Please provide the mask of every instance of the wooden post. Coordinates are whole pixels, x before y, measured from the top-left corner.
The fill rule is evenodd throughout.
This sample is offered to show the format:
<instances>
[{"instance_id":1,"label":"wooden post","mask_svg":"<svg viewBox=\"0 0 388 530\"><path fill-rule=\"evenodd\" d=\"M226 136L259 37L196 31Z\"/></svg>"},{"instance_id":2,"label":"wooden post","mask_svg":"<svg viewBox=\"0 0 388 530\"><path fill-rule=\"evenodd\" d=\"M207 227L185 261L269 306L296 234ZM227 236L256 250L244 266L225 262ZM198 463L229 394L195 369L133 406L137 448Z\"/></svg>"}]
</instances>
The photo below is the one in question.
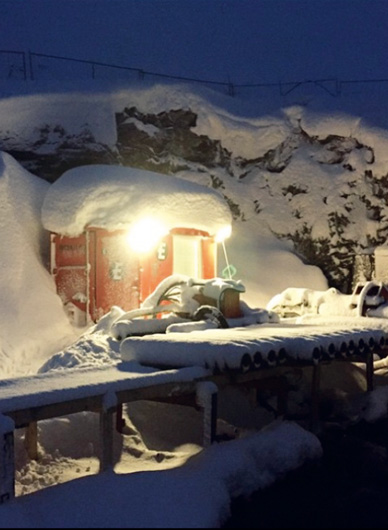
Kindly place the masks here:
<instances>
[{"instance_id":1,"label":"wooden post","mask_svg":"<svg viewBox=\"0 0 388 530\"><path fill-rule=\"evenodd\" d=\"M321 368L320 363L313 365L312 379L311 388L311 410L310 425L310 429L313 433L317 433L319 429L319 398L320 388Z\"/></svg>"},{"instance_id":2,"label":"wooden post","mask_svg":"<svg viewBox=\"0 0 388 530\"><path fill-rule=\"evenodd\" d=\"M119 404L116 408L116 430L123 435L126 424L126 423L123 417L123 404Z\"/></svg>"},{"instance_id":3,"label":"wooden post","mask_svg":"<svg viewBox=\"0 0 388 530\"><path fill-rule=\"evenodd\" d=\"M100 412L100 448L101 446L100 463L99 472L103 472L105 471L112 470L114 466L113 459L113 442L114 420L114 409L108 409Z\"/></svg>"},{"instance_id":4,"label":"wooden post","mask_svg":"<svg viewBox=\"0 0 388 530\"><path fill-rule=\"evenodd\" d=\"M15 497L15 474L14 451L14 423L10 418L0 415L0 504L9 501Z\"/></svg>"},{"instance_id":5,"label":"wooden post","mask_svg":"<svg viewBox=\"0 0 388 530\"><path fill-rule=\"evenodd\" d=\"M197 388L196 401L198 405L203 411L203 446L206 447L210 446L216 439L217 423L218 388L213 382L202 382L197 384Z\"/></svg>"},{"instance_id":6,"label":"wooden post","mask_svg":"<svg viewBox=\"0 0 388 530\"><path fill-rule=\"evenodd\" d=\"M367 391L372 391L374 388L374 371L373 354L373 350L368 350L365 356L366 374L366 381Z\"/></svg>"},{"instance_id":7,"label":"wooden post","mask_svg":"<svg viewBox=\"0 0 388 530\"><path fill-rule=\"evenodd\" d=\"M278 381L277 394L277 416L286 416L288 411L288 399L289 387L287 379L285 376L281 376Z\"/></svg>"},{"instance_id":8,"label":"wooden post","mask_svg":"<svg viewBox=\"0 0 388 530\"><path fill-rule=\"evenodd\" d=\"M29 458L32 460L38 460L38 426L37 422L32 422L26 427L24 444Z\"/></svg>"}]
</instances>

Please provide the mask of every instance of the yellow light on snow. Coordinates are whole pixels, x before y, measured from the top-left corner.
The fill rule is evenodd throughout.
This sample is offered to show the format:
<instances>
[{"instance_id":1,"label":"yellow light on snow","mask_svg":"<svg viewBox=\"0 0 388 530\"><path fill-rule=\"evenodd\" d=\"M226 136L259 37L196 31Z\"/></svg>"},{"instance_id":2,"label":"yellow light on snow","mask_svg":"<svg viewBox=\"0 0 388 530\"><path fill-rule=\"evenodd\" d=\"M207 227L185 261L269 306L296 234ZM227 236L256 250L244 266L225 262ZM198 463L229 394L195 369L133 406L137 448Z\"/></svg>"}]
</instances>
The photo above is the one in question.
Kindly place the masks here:
<instances>
[{"instance_id":1,"label":"yellow light on snow","mask_svg":"<svg viewBox=\"0 0 388 530\"><path fill-rule=\"evenodd\" d=\"M229 225L222 227L217 233L215 239L215 241L219 243L223 241L231 236L232 230L230 225Z\"/></svg>"},{"instance_id":2,"label":"yellow light on snow","mask_svg":"<svg viewBox=\"0 0 388 530\"><path fill-rule=\"evenodd\" d=\"M145 218L134 224L129 231L128 236L128 243L133 250L140 253L145 253L151 250L160 240L164 236L169 232L161 222L151 218Z\"/></svg>"}]
</instances>

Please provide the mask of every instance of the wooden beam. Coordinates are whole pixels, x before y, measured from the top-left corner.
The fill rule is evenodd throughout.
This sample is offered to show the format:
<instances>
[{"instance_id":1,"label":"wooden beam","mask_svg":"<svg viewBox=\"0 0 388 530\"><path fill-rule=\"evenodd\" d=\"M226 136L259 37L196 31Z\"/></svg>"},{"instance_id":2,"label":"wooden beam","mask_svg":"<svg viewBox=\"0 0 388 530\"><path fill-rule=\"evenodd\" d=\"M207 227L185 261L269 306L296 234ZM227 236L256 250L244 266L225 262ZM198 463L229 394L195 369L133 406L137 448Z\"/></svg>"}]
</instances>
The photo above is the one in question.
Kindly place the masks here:
<instances>
[{"instance_id":1,"label":"wooden beam","mask_svg":"<svg viewBox=\"0 0 388 530\"><path fill-rule=\"evenodd\" d=\"M37 422L31 422L27 427L25 431L25 438L24 443L28 456L32 460L38 460L38 426Z\"/></svg>"},{"instance_id":2,"label":"wooden beam","mask_svg":"<svg viewBox=\"0 0 388 530\"><path fill-rule=\"evenodd\" d=\"M17 410L2 412L14 420L16 428L22 428L26 427L30 424L39 421L69 415L76 413L85 411L98 412L102 409L103 395L97 395L64 402L57 402L44 405L35 406Z\"/></svg>"},{"instance_id":3,"label":"wooden beam","mask_svg":"<svg viewBox=\"0 0 388 530\"><path fill-rule=\"evenodd\" d=\"M117 391L116 394L118 403L128 403L133 401L146 400L157 400L165 398L169 398L170 399L187 394L195 394L198 380L193 380L195 381L166 383L139 388Z\"/></svg>"}]
</instances>

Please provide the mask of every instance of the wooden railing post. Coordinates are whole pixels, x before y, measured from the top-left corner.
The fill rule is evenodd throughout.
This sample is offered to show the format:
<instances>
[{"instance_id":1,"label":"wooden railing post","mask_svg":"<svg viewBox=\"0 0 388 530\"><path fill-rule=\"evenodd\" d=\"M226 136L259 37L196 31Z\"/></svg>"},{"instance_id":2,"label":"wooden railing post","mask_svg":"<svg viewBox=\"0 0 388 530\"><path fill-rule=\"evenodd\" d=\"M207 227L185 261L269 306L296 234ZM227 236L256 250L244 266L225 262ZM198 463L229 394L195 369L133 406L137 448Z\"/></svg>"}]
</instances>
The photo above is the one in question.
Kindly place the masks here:
<instances>
[{"instance_id":1,"label":"wooden railing post","mask_svg":"<svg viewBox=\"0 0 388 530\"><path fill-rule=\"evenodd\" d=\"M218 387L212 382L201 382L196 385L196 403L203 411L203 446L206 447L210 446L216 439L217 423Z\"/></svg>"},{"instance_id":2,"label":"wooden railing post","mask_svg":"<svg viewBox=\"0 0 388 530\"><path fill-rule=\"evenodd\" d=\"M113 469L113 441L114 419L114 413L112 409L107 411L102 411L100 414L100 431L101 451L99 472L102 472Z\"/></svg>"},{"instance_id":3,"label":"wooden railing post","mask_svg":"<svg viewBox=\"0 0 388 530\"><path fill-rule=\"evenodd\" d=\"M312 367L311 397L311 410L310 425L310 429L314 434L318 434L320 426L319 425L319 407L320 393L321 371L321 365L318 363Z\"/></svg>"},{"instance_id":4,"label":"wooden railing post","mask_svg":"<svg viewBox=\"0 0 388 530\"><path fill-rule=\"evenodd\" d=\"M365 355L366 377L366 384L367 390L368 392L373 390L374 388L374 365L373 352L372 350L368 350Z\"/></svg>"},{"instance_id":5,"label":"wooden railing post","mask_svg":"<svg viewBox=\"0 0 388 530\"><path fill-rule=\"evenodd\" d=\"M32 460L38 460L38 426L37 422L30 422L26 428L24 444L29 458Z\"/></svg>"},{"instance_id":6,"label":"wooden railing post","mask_svg":"<svg viewBox=\"0 0 388 530\"><path fill-rule=\"evenodd\" d=\"M102 409L100 413L100 441L101 451L99 472L102 472L112 470L114 466L113 450L114 442L114 431L116 423L114 417L115 411L117 407L117 398L115 392L107 392L103 399Z\"/></svg>"},{"instance_id":7,"label":"wooden railing post","mask_svg":"<svg viewBox=\"0 0 388 530\"><path fill-rule=\"evenodd\" d=\"M15 474L14 451L14 422L9 418L0 414L0 504L10 500L15 497Z\"/></svg>"}]
</instances>

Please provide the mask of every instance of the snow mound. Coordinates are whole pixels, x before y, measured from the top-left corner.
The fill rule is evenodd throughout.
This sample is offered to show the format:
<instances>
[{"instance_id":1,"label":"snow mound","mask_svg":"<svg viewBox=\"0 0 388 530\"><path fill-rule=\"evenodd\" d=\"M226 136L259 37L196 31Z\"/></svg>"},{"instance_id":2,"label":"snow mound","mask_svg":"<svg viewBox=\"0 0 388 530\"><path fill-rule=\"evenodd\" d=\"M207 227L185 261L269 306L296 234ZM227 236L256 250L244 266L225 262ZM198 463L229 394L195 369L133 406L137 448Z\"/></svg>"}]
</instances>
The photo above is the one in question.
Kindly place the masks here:
<instances>
[{"instance_id":1,"label":"snow mound","mask_svg":"<svg viewBox=\"0 0 388 530\"><path fill-rule=\"evenodd\" d=\"M42 214L43 225L47 230L69 236L77 236L88 226L92 226L112 230L124 228L141 219L148 218L160 220L168 231L173 228L192 228L215 234L226 226L230 226L232 217L226 202L215 190L170 176L149 171L126 167L105 165L82 166L66 171L49 189L43 203Z\"/></svg>"},{"instance_id":2,"label":"snow mound","mask_svg":"<svg viewBox=\"0 0 388 530\"><path fill-rule=\"evenodd\" d=\"M2 303L2 312L0 332L0 378L33 371L60 346L74 339L75 335L63 310L61 302L55 291L54 283L43 266L41 257L45 251L45 234L40 222L40 209L49 184L26 171L8 154L0 152L0 237L2 244L2 252L0 270L0 299Z\"/></svg>"}]
</instances>

